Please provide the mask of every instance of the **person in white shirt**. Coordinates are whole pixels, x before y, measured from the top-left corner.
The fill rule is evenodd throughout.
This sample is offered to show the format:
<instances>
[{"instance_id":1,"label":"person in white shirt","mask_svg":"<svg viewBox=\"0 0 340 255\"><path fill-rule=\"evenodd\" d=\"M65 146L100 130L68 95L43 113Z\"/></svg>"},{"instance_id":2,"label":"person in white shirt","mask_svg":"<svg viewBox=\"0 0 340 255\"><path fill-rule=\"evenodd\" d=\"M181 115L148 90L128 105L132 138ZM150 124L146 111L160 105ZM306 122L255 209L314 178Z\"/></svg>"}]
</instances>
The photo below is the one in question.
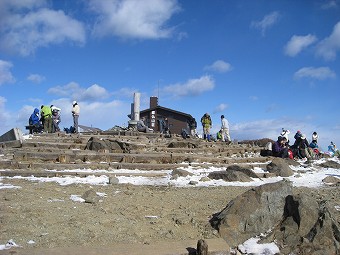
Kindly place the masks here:
<instances>
[{"instance_id":1,"label":"person in white shirt","mask_svg":"<svg viewBox=\"0 0 340 255\"><path fill-rule=\"evenodd\" d=\"M75 133L78 133L78 121L80 113L80 108L77 102L75 101L73 101L72 104L73 105L72 109L72 113L74 125Z\"/></svg>"},{"instance_id":2,"label":"person in white shirt","mask_svg":"<svg viewBox=\"0 0 340 255\"><path fill-rule=\"evenodd\" d=\"M283 128L282 127L282 132L280 134L281 136L286 138L287 142L286 143L287 147L289 144L289 137L290 131Z\"/></svg>"},{"instance_id":3,"label":"person in white shirt","mask_svg":"<svg viewBox=\"0 0 340 255\"><path fill-rule=\"evenodd\" d=\"M224 141L230 143L231 141L230 135L229 132L229 125L228 121L223 114L222 116L221 114L221 127L222 141Z\"/></svg>"}]
</instances>

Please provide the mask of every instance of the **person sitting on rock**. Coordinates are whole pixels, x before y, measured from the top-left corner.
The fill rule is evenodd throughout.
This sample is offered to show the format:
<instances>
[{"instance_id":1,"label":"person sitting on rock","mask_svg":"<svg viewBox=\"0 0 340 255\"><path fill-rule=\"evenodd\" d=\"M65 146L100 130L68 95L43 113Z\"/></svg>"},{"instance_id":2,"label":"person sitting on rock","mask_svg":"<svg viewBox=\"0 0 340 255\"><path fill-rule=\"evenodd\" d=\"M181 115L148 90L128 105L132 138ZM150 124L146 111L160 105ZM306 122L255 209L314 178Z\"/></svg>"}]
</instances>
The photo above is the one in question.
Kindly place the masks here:
<instances>
[{"instance_id":1,"label":"person sitting on rock","mask_svg":"<svg viewBox=\"0 0 340 255\"><path fill-rule=\"evenodd\" d=\"M287 140L285 137L281 136L279 136L277 140L273 145L272 152L273 152L273 156L275 157L288 158L289 156L288 151L288 147L286 146Z\"/></svg>"},{"instance_id":2,"label":"person sitting on rock","mask_svg":"<svg viewBox=\"0 0 340 255\"><path fill-rule=\"evenodd\" d=\"M147 127L144 122L145 122L145 117L142 117L137 123L137 129L139 132L152 133L153 131L153 129Z\"/></svg>"},{"instance_id":3,"label":"person sitting on rock","mask_svg":"<svg viewBox=\"0 0 340 255\"><path fill-rule=\"evenodd\" d=\"M313 149L318 148L318 136L317 132L313 132L312 137L312 141L309 146Z\"/></svg>"},{"instance_id":4,"label":"person sitting on rock","mask_svg":"<svg viewBox=\"0 0 340 255\"><path fill-rule=\"evenodd\" d=\"M334 142L333 143L332 141L328 147L328 154L332 156L336 156L338 157L340 156L340 152L336 146Z\"/></svg>"},{"instance_id":5,"label":"person sitting on rock","mask_svg":"<svg viewBox=\"0 0 340 255\"><path fill-rule=\"evenodd\" d=\"M32 130L33 133L40 133L42 131L43 127L40 121L39 113L40 113L39 109L37 108L35 108L29 119L29 125L34 126Z\"/></svg>"},{"instance_id":6,"label":"person sitting on rock","mask_svg":"<svg viewBox=\"0 0 340 255\"><path fill-rule=\"evenodd\" d=\"M306 159L314 158L314 154L313 149L309 147L309 144L305 135L306 134L301 134L301 136L297 137L297 138L293 146L292 146L294 154L294 157L297 157L301 159Z\"/></svg>"}]
</instances>

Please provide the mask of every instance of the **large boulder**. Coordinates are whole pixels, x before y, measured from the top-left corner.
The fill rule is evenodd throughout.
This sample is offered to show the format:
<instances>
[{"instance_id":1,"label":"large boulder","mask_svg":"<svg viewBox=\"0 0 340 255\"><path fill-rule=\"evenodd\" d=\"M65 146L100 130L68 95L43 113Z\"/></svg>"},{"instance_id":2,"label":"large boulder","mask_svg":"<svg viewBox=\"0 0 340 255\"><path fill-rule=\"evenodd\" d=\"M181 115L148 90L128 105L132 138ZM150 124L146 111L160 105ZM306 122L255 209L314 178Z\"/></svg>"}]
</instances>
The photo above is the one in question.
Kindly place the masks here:
<instances>
[{"instance_id":1,"label":"large boulder","mask_svg":"<svg viewBox=\"0 0 340 255\"><path fill-rule=\"evenodd\" d=\"M328 160L325 162L320 164L321 167L325 168L329 168L340 169L340 164L332 160Z\"/></svg>"},{"instance_id":2,"label":"large boulder","mask_svg":"<svg viewBox=\"0 0 340 255\"><path fill-rule=\"evenodd\" d=\"M184 141L173 141L168 144L168 148L196 148L198 147L197 143L190 142Z\"/></svg>"},{"instance_id":3,"label":"large boulder","mask_svg":"<svg viewBox=\"0 0 340 255\"><path fill-rule=\"evenodd\" d=\"M267 170L268 172L276 174L277 176L286 177L292 176L294 173L291 168L290 168L287 160L280 158L273 158L272 162L267 165Z\"/></svg>"},{"instance_id":4,"label":"large boulder","mask_svg":"<svg viewBox=\"0 0 340 255\"><path fill-rule=\"evenodd\" d=\"M233 200L219 213L211 219L211 223L231 247L235 247L252 237L261 236L261 242L266 243L275 242L280 250L280 254L301 254L305 255L340 254L340 231L339 224L334 216L337 212L324 201L318 201L307 194L292 194L292 184L284 180L276 183L267 184L254 188L237 197Z\"/></svg>"},{"instance_id":5,"label":"large boulder","mask_svg":"<svg viewBox=\"0 0 340 255\"><path fill-rule=\"evenodd\" d=\"M254 172L250 169L237 165L231 165L227 167L226 171L216 171L209 173L208 177L211 179L223 179L224 181L231 182L239 181L240 182L249 182L254 180L251 178L259 178L255 172Z\"/></svg>"},{"instance_id":6,"label":"large boulder","mask_svg":"<svg viewBox=\"0 0 340 255\"><path fill-rule=\"evenodd\" d=\"M229 170L231 171L216 171L209 173L208 178L217 180L221 179L228 182L233 182L237 181L242 182L248 182L253 181L251 178L244 173L243 172L235 171Z\"/></svg>"},{"instance_id":7,"label":"large boulder","mask_svg":"<svg viewBox=\"0 0 340 255\"><path fill-rule=\"evenodd\" d=\"M276 227L274 227L270 235L262 241L265 242L270 242L275 241L277 245L281 248L280 252L283 254L306 254L310 255L333 254L340 254L340 231L339 224L333 216L334 210L328 206L327 202L323 201L318 202L305 194L286 197L286 202L284 210L283 219Z\"/></svg>"},{"instance_id":8,"label":"large boulder","mask_svg":"<svg viewBox=\"0 0 340 255\"><path fill-rule=\"evenodd\" d=\"M103 151L107 151L113 153L130 153L131 149L136 149L136 146L128 143L116 140L104 139L100 139L96 137L91 137L88 141L85 150Z\"/></svg>"},{"instance_id":9,"label":"large boulder","mask_svg":"<svg viewBox=\"0 0 340 255\"><path fill-rule=\"evenodd\" d=\"M286 198L287 196L292 194L292 184L286 180L274 183L266 184L249 190L233 200L218 214L211 219L212 226L215 227L230 246L234 247L250 238L262 233L264 233L279 223L282 219Z\"/></svg>"},{"instance_id":10,"label":"large boulder","mask_svg":"<svg viewBox=\"0 0 340 255\"><path fill-rule=\"evenodd\" d=\"M228 166L226 170L229 171L236 171L241 172L245 174L250 177L254 178L258 178L257 174L252 170L248 168L244 167L235 164L233 165Z\"/></svg>"},{"instance_id":11,"label":"large boulder","mask_svg":"<svg viewBox=\"0 0 340 255\"><path fill-rule=\"evenodd\" d=\"M174 169L171 174L173 176L177 175L177 176L181 177L192 176L193 174L185 170L181 169Z\"/></svg>"}]
</instances>

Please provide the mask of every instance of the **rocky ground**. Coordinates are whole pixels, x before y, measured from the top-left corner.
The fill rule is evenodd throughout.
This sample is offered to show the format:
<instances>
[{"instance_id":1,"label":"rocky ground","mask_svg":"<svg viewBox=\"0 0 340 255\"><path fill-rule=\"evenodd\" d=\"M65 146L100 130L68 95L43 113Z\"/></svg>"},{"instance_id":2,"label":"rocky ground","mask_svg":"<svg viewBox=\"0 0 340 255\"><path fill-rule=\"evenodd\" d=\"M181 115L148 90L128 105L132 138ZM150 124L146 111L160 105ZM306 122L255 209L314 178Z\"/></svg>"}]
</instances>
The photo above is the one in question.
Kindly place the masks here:
<instances>
[{"instance_id":1,"label":"rocky ground","mask_svg":"<svg viewBox=\"0 0 340 255\"><path fill-rule=\"evenodd\" d=\"M231 200L248 189L250 187L195 187L181 188L162 186L137 186L121 184L102 186L78 185L61 186L55 183L39 183L20 180L10 180L10 183L21 188L0 190L0 244L4 244L11 239L17 244L24 247L67 247L76 245L87 246L103 246L118 243L137 243L150 244L166 240L173 241L190 239L213 238L218 236L218 232L210 226L209 221L213 214L221 211L227 204ZM338 187L327 187L319 189L295 188L294 193L304 192L318 200L327 199L332 207L339 206L340 191ZM92 203L77 202L69 198L73 195L82 195L87 191L92 189L97 193L99 201ZM339 223L340 217L340 211L336 216ZM5 178L2 183L9 183Z\"/></svg>"},{"instance_id":2,"label":"rocky ground","mask_svg":"<svg viewBox=\"0 0 340 255\"><path fill-rule=\"evenodd\" d=\"M181 241L185 240L218 239L219 233L209 225L213 215L222 211L230 201L252 187L197 187L191 184L184 188L169 186L136 186L129 184L115 183L104 185L76 184L62 186L57 183L36 182L15 178L3 178L0 193L0 246L11 240L23 248L30 248L101 247L130 244L142 244L151 247L155 244ZM49 177L71 175L62 170L87 168L96 169L140 169L149 170L178 168L182 162L193 162L204 169L206 162L222 167L237 166L253 163L264 163L270 159L258 156L263 145L257 143L226 145L222 143L210 143L200 140L183 141L179 136L168 140L156 134L149 137L132 134L96 134L96 139L92 138L93 134L83 134L78 137L61 134L36 136L26 140L22 144L8 143L1 147L1 169L7 169L1 176L29 175ZM325 186L321 188L294 188L294 193L304 193L318 201L327 200L335 212L333 216L340 222L339 186ZM87 202L76 201L73 197L84 197L87 193ZM18 187L16 188L3 188L7 183ZM48 172L47 169L57 169L56 173ZM322 166L336 169L340 166ZM290 176L291 174L282 175L278 172L278 176Z\"/></svg>"}]
</instances>

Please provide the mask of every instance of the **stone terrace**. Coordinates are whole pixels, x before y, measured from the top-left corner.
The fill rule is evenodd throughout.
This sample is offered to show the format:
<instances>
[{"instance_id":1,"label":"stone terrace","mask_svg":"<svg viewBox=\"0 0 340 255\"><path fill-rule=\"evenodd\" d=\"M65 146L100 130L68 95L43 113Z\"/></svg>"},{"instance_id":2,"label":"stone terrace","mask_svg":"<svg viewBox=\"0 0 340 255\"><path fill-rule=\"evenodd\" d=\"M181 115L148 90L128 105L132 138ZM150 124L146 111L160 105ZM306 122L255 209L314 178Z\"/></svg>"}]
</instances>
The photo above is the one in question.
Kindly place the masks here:
<instances>
[{"instance_id":1,"label":"stone terrace","mask_svg":"<svg viewBox=\"0 0 340 255\"><path fill-rule=\"evenodd\" d=\"M234 144L228 145L221 142L208 142L201 139L184 139L178 135L171 138L165 138L159 134L147 134L131 131L105 131L94 133L68 134L63 133L45 134L36 134L21 142L17 141L0 143L0 168L6 171L0 171L0 175L7 176L21 175L50 176L60 175L63 169L83 169L104 170L123 169L156 170L166 170L173 169L190 164L195 164L195 166L206 167L212 164L221 167L226 167L231 164L248 164L253 162L262 163L267 162L269 158L261 157L259 153L262 147L246 144ZM89 146L89 140L104 142L115 146L97 148ZM44 170L58 170L55 172L48 172Z\"/></svg>"}]
</instances>

